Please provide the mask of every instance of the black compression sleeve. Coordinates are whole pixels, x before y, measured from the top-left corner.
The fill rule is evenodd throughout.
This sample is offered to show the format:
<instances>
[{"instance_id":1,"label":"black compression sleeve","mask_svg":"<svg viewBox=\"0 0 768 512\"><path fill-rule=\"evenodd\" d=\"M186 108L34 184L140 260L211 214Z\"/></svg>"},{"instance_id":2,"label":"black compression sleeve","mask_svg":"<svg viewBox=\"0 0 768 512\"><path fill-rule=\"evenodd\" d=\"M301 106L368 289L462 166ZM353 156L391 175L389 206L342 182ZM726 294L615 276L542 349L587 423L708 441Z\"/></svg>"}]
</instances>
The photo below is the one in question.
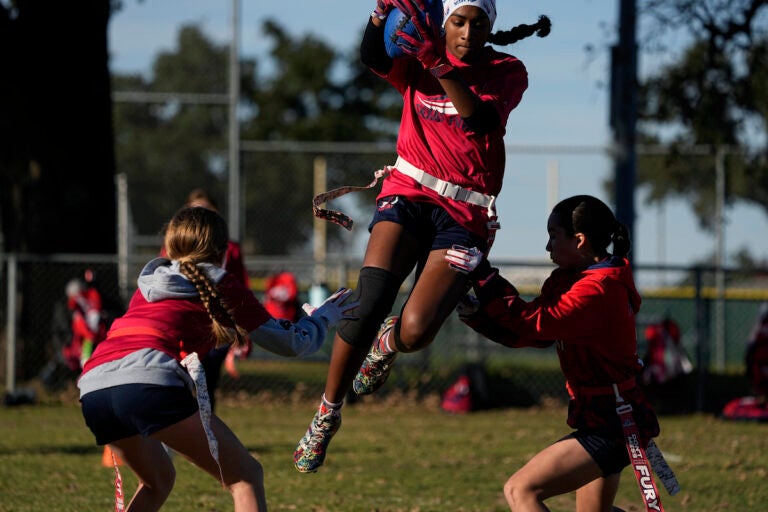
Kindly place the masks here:
<instances>
[{"instance_id":1,"label":"black compression sleeve","mask_svg":"<svg viewBox=\"0 0 768 512\"><path fill-rule=\"evenodd\" d=\"M378 27L373 24L372 20L369 20L364 33L360 48L361 61L371 69L381 74L385 74L391 70L394 61L387 55L384 43L384 27Z\"/></svg>"}]
</instances>

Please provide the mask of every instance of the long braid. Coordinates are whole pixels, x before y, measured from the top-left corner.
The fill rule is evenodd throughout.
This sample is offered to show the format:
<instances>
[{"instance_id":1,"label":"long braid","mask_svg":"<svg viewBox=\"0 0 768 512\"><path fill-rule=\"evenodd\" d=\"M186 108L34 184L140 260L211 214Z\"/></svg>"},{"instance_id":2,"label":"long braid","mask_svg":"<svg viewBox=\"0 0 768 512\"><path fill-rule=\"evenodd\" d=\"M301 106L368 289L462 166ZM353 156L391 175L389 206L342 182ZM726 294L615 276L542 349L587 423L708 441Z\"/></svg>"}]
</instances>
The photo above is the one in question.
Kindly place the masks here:
<instances>
[{"instance_id":1,"label":"long braid","mask_svg":"<svg viewBox=\"0 0 768 512\"><path fill-rule=\"evenodd\" d=\"M488 40L489 43L503 46L511 44L535 34L539 37L545 37L550 34L551 26L551 20L545 15L541 15L536 23L531 25L523 24L517 26L509 30L503 31L498 31L489 35Z\"/></svg>"},{"instance_id":2,"label":"long braid","mask_svg":"<svg viewBox=\"0 0 768 512\"><path fill-rule=\"evenodd\" d=\"M180 269L185 276L194 284L207 311L212 321L212 327L214 335L217 341L217 346L225 344L230 341L231 336L230 332L233 330L236 337L235 346L245 346L246 342L243 336L242 328L237 325L234 318L224 305L217 290L208 277L197 265L189 261L184 261L180 263ZM228 319L233 329L228 329L221 324L219 320L221 317Z\"/></svg>"}]
</instances>

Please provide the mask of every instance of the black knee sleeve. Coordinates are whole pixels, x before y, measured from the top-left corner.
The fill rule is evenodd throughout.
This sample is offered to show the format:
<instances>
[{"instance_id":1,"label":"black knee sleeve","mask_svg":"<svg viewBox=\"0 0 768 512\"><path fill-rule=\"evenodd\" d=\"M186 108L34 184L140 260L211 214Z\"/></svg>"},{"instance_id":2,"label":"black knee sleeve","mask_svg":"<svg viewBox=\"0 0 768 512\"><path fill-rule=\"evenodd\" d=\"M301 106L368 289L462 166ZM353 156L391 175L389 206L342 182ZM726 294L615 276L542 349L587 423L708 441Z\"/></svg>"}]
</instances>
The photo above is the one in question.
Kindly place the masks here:
<instances>
[{"instance_id":1,"label":"black knee sleeve","mask_svg":"<svg viewBox=\"0 0 768 512\"><path fill-rule=\"evenodd\" d=\"M348 313L352 316L356 316L358 320L341 320L337 326L337 332L344 341L353 346L369 348L381 324L390 311L396 299L401 283L397 276L386 270L374 267L363 267L360 271L357 286L349 300L359 300L359 306Z\"/></svg>"}]
</instances>

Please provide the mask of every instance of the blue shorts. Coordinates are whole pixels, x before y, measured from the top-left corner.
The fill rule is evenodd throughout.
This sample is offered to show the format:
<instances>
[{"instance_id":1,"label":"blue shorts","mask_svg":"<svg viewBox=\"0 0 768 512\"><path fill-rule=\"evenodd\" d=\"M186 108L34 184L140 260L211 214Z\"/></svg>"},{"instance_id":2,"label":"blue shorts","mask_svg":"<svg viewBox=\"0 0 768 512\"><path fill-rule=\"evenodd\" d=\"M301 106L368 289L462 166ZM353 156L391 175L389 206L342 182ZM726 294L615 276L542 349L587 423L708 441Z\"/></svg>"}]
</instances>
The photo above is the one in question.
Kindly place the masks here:
<instances>
[{"instance_id":1,"label":"blue shorts","mask_svg":"<svg viewBox=\"0 0 768 512\"><path fill-rule=\"evenodd\" d=\"M187 418L198 411L198 405L192 393L185 387L164 386L144 384L127 384L107 388L87 393L81 397L82 413L86 423L95 436L98 445L103 445L118 440L136 435L147 436Z\"/></svg>"},{"instance_id":2,"label":"blue shorts","mask_svg":"<svg viewBox=\"0 0 768 512\"><path fill-rule=\"evenodd\" d=\"M483 253L487 252L487 240L473 233L456 222L440 205L424 202L414 202L402 196L387 196L378 200L377 209L369 228L369 232L379 221L390 221L401 225L413 236L421 240L431 240L431 250L446 249L450 248L455 244L467 247L478 247Z\"/></svg>"},{"instance_id":3,"label":"blue shorts","mask_svg":"<svg viewBox=\"0 0 768 512\"><path fill-rule=\"evenodd\" d=\"M589 432L580 430L568 435L563 439L573 438L578 441L595 461L603 472L604 477L621 472L630 463L628 454L624 439L617 439L612 437L608 437L594 432Z\"/></svg>"}]
</instances>

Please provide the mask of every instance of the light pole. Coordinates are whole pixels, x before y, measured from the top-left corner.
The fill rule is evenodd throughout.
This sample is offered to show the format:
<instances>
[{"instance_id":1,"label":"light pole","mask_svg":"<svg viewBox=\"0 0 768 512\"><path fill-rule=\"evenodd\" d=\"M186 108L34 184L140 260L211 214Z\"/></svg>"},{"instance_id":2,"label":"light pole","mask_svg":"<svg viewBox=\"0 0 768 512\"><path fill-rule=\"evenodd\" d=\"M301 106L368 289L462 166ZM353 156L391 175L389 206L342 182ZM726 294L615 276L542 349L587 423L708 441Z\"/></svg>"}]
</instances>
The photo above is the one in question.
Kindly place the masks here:
<instances>
[{"instance_id":1,"label":"light pole","mask_svg":"<svg viewBox=\"0 0 768 512\"><path fill-rule=\"evenodd\" d=\"M635 213L636 151L637 88L636 4L636 0L619 0L619 43L611 48L610 124L613 132L615 191L615 206L617 219L628 227L631 240L635 243L634 232Z\"/></svg>"},{"instance_id":2,"label":"light pole","mask_svg":"<svg viewBox=\"0 0 768 512\"><path fill-rule=\"evenodd\" d=\"M239 241L242 236L240 222L241 214L240 188L240 141L238 115L238 107L240 92L239 50L240 28L240 0L232 0L231 27L231 36L229 58L229 65L228 122L229 126L228 131L229 164L228 181L228 220L230 236Z\"/></svg>"}]
</instances>

